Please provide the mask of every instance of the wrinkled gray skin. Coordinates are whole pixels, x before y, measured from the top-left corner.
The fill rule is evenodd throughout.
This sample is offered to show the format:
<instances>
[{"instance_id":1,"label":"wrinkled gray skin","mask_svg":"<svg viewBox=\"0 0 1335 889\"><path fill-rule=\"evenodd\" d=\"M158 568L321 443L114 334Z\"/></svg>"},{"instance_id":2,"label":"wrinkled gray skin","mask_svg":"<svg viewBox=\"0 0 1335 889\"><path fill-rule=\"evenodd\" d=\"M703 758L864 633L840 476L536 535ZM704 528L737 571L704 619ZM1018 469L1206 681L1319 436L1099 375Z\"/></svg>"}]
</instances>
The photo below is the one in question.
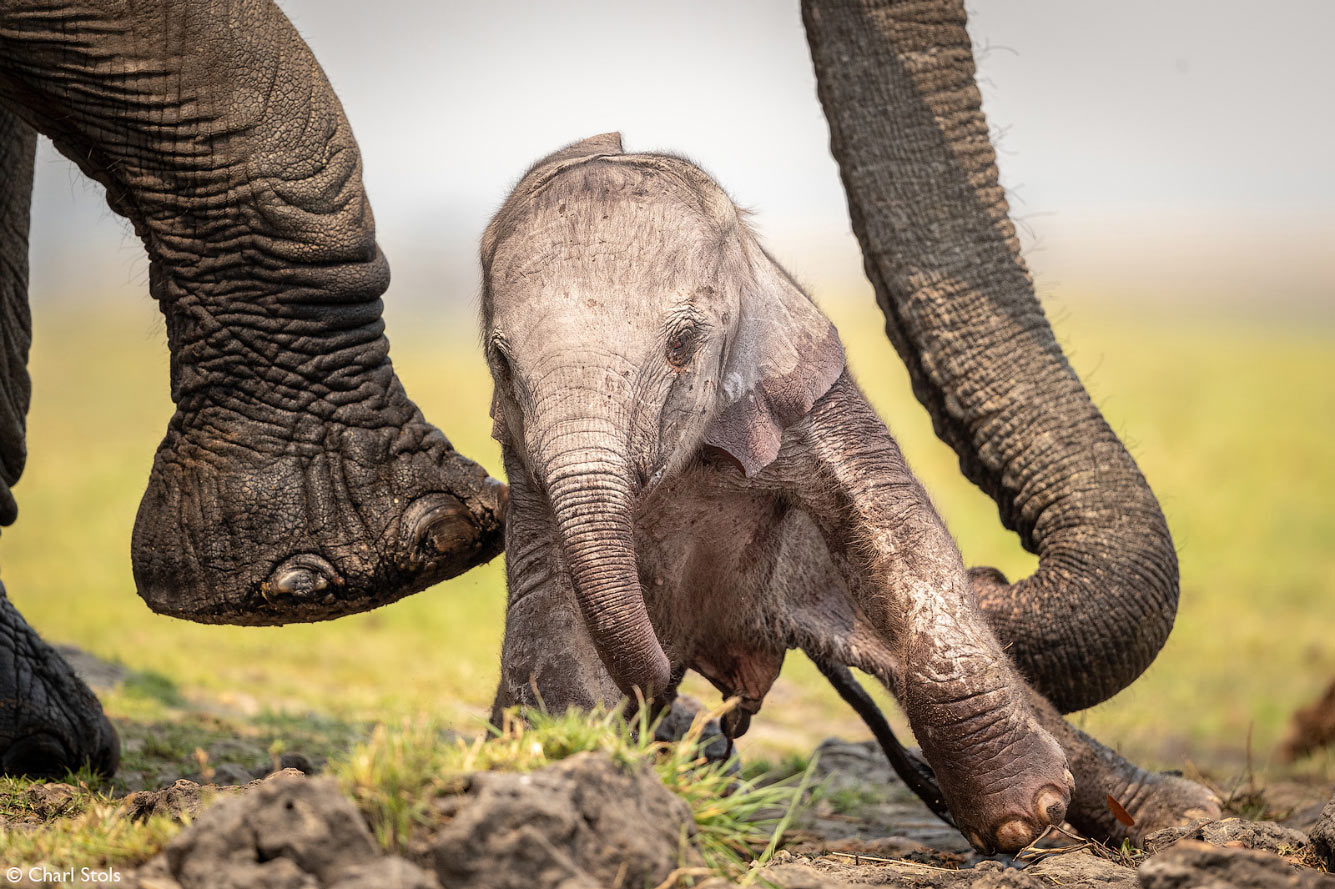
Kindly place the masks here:
<instances>
[{"instance_id":1,"label":"wrinkled gray skin","mask_svg":"<svg viewBox=\"0 0 1335 889\"><path fill-rule=\"evenodd\" d=\"M131 555L138 590L154 610L199 621L268 624L329 618L390 602L489 558L499 552L504 488L459 454L406 396L389 359L379 300L390 279L361 180L361 157L344 113L315 59L282 13L268 0L146 0L142 2L15 0L0 5L0 525L13 522L17 510L10 490L23 468L28 392L27 230L35 130L106 188L110 207L131 221L150 258L150 289L166 319L175 412L155 456L134 530ZM114 770L119 745L92 695L6 601L0 601L0 770L55 775L88 761L103 772Z\"/></svg>"},{"instance_id":2,"label":"wrinkled gray skin","mask_svg":"<svg viewBox=\"0 0 1335 889\"><path fill-rule=\"evenodd\" d=\"M760 246L727 195L700 170L680 157L626 154L612 133L580 142L539 162L522 180L484 234L482 336L495 384L493 419L512 488L507 529L509 605L497 706L588 707L641 691L668 702L685 670L693 669L742 703L723 728L738 735L760 707L789 649L800 648L819 661L856 666L884 682L903 706L960 829L978 849L1015 851L1065 817L1102 836L1119 832L1102 796L1110 792L1132 810L1139 834L1215 808L1208 791L1177 779L1149 775L1074 730L1004 655L1006 624L990 621L953 541L887 430L847 372L839 337L827 319Z\"/></svg>"}]
</instances>

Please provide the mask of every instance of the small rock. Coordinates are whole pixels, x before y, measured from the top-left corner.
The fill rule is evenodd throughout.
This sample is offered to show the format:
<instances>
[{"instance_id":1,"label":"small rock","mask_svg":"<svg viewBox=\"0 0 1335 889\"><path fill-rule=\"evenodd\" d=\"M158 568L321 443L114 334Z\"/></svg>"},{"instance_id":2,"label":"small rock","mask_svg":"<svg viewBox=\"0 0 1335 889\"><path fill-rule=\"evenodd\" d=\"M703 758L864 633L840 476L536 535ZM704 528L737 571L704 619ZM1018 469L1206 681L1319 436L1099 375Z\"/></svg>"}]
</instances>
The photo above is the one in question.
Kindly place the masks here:
<instances>
[{"instance_id":1,"label":"small rock","mask_svg":"<svg viewBox=\"0 0 1335 889\"><path fill-rule=\"evenodd\" d=\"M1317 822L1309 834L1313 850L1317 856L1321 859L1327 868L1335 871L1335 795L1331 799L1324 808Z\"/></svg>"},{"instance_id":2,"label":"small rock","mask_svg":"<svg viewBox=\"0 0 1335 889\"><path fill-rule=\"evenodd\" d=\"M1141 889L1335 889L1335 878L1317 871L1297 868L1275 855L1265 852L1242 848L1227 848L1189 839L1183 839L1145 861L1138 869Z\"/></svg>"}]
</instances>

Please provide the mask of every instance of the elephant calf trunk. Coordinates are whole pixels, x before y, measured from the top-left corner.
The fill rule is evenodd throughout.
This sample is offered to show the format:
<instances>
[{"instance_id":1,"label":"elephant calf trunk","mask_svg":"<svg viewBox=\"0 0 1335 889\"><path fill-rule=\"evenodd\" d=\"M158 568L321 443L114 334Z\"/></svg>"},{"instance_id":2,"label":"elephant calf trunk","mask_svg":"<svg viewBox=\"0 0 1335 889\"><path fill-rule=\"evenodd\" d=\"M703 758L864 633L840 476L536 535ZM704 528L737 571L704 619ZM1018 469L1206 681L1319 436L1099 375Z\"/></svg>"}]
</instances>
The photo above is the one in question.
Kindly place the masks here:
<instances>
[{"instance_id":1,"label":"elephant calf trunk","mask_svg":"<svg viewBox=\"0 0 1335 889\"><path fill-rule=\"evenodd\" d=\"M666 690L670 679L669 661L655 634L647 612L638 575L630 510L631 497L626 473L615 470L608 457L622 464L625 460L607 453L584 452L572 455L561 467L548 473L547 486L566 562L570 571L577 600L595 646L611 677L625 694L634 697L637 688L646 698Z\"/></svg>"}]
</instances>

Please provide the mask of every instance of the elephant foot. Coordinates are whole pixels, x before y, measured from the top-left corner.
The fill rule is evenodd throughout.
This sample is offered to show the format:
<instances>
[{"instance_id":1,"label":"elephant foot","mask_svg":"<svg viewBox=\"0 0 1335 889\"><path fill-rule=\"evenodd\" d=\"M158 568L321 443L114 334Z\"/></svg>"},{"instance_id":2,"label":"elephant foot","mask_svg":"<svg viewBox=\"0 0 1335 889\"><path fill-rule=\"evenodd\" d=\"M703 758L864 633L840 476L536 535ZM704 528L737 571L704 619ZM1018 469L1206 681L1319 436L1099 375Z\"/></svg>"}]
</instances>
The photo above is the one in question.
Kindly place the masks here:
<instances>
[{"instance_id":1,"label":"elephant foot","mask_svg":"<svg viewBox=\"0 0 1335 889\"><path fill-rule=\"evenodd\" d=\"M1050 826L1063 823L1074 785L1061 745L1035 721L1034 716L1004 689L959 697L949 704L926 708L931 721L911 720L957 827L975 848L985 854L1016 852L1038 839ZM962 717L949 711L968 706L970 714ZM989 707L989 699L1001 699Z\"/></svg>"},{"instance_id":2,"label":"elephant foot","mask_svg":"<svg viewBox=\"0 0 1335 889\"><path fill-rule=\"evenodd\" d=\"M1139 846L1147 835L1164 828L1185 824L1199 818L1218 818L1221 812L1220 801L1209 789L1179 776L1154 772L1141 768L1073 726L1042 696L1031 690L1030 703L1042 726L1059 740L1077 782L1068 813L1069 822L1083 834L1093 839L1115 844L1128 840Z\"/></svg>"},{"instance_id":3,"label":"elephant foot","mask_svg":"<svg viewBox=\"0 0 1335 889\"><path fill-rule=\"evenodd\" d=\"M1142 845L1145 837L1161 829L1184 825L1198 819L1218 819L1221 815L1221 805L1216 795L1206 787L1176 775L1136 769L1138 776L1127 783L1119 796L1112 794L1133 821L1133 826L1127 827L1118 822L1114 840L1120 834L1137 846ZM1101 826L1107 826L1105 818Z\"/></svg>"},{"instance_id":4,"label":"elephant foot","mask_svg":"<svg viewBox=\"0 0 1335 889\"><path fill-rule=\"evenodd\" d=\"M1084 748L1068 749L1077 780L1077 791L1068 816L1071 823L1084 835L1115 845L1127 840L1141 846L1145 837L1161 829L1183 825L1200 818L1217 819L1221 813L1220 801L1213 792L1201 785L1176 775L1154 772L1139 767L1077 730ZM1115 813L1109 797L1124 811Z\"/></svg>"},{"instance_id":5,"label":"elephant foot","mask_svg":"<svg viewBox=\"0 0 1335 889\"><path fill-rule=\"evenodd\" d=\"M0 585L0 774L41 778L59 778L88 764L97 774L112 776L119 762L120 744L116 731L105 716L94 694L59 654L36 634L10 602Z\"/></svg>"},{"instance_id":6,"label":"elephant foot","mask_svg":"<svg viewBox=\"0 0 1335 889\"><path fill-rule=\"evenodd\" d=\"M677 695L668 710L655 725L655 741L674 743L686 737L694 726L697 718L704 708L698 700L686 695ZM728 769L730 773L740 773L740 768L734 756L734 745L718 719L709 719L700 731L698 741L698 752L705 762L709 764L732 762Z\"/></svg>"},{"instance_id":7,"label":"elephant foot","mask_svg":"<svg viewBox=\"0 0 1335 889\"><path fill-rule=\"evenodd\" d=\"M156 456L134 529L131 559L140 595L157 612L205 623L272 624L328 619L384 605L456 574L499 553L506 488L456 452L405 397L387 362L377 372L383 392L324 412L255 403L200 407L183 399Z\"/></svg>"}]
</instances>

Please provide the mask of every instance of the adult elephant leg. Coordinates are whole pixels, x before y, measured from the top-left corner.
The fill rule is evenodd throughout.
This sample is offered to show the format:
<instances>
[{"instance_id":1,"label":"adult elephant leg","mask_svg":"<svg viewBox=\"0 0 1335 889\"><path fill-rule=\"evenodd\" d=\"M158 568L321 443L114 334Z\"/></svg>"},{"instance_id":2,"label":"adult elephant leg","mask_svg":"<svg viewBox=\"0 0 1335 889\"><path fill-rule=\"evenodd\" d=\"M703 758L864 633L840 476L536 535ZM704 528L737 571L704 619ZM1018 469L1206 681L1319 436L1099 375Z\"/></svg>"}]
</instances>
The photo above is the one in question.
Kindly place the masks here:
<instances>
[{"instance_id":1,"label":"adult elephant leg","mask_svg":"<svg viewBox=\"0 0 1335 889\"><path fill-rule=\"evenodd\" d=\"M57 777L86 763L105 775L113 773L119 758L119 744L115 731L105 717L94 695L55 650L42 641L13 606L0 584L0 774ZM10 488L18 481L26 459L25 431L30 385L26 364L30 340L30 321L27 292L29 219L35 142L35 133L0 105L0 525L11 525L18 511Z\"/></svg>"},{"instance_id":2,"label":"adult elephant leg","mask_svg":"<svg viewBox=\"0 0 1335 889\"><path fill-rule=\"evenodd\" d=\"M87 764L99 774L111 776L119 763L120 745L116 731L103 713L96 697L58 652L40 638L9 601L0 584L0 774L58 778Z\"/></svg>"},{"instance_id":3,"label":"adult elephant leg","mask_svg":"<svg viewBox=\"0 0 1335 889\"><path fill-rule=\"evenodd\" d=\"M1137 467L1090 399L1056 343L1020 256L981 107L963 6L959 0L803 0L804 18L823 104L869 278L887 318L887 333L908 366L915 393L930 411L937 433L957 451L964 473L997 501L1003 521L1040 560L1036 574L1012 585L990 568L971 572L981 607L1020 671L1052 704L1039 717L1064 744L1083 791L1074 800L1071 817L1097 821L1107 813L1098 787L1111 792L1134 765L1103 756L1056 715L1100 703L1133 681L1152 662L1172 627L1178 596L1177 558L1161 509ZM1213 803L1204 790L1184 782L1147 780L1170 809L1182 812Z\"/></svg>"},{"instance_id":4,"label":"adult elephant leg","mask_svg":"<svg viewBox=\"0 0 1335 889\"><path fill-rule=\"evenodd\" d=\"M207 622L268 623L322 619L385 604L492 557L501 549L501 487L458 453L406 396L390 361L381 315L389 269L375 242L373 216L362 185L360 152L338 101L313 55L279 9L269 0L158 0L129 4L18 0L0 5L0 98L105 187L110 207L131 220L150 257L150 288L166 318L175 411L154 461L131 550L138 591L156 611Z\"/></svg>"}]
</instances>

